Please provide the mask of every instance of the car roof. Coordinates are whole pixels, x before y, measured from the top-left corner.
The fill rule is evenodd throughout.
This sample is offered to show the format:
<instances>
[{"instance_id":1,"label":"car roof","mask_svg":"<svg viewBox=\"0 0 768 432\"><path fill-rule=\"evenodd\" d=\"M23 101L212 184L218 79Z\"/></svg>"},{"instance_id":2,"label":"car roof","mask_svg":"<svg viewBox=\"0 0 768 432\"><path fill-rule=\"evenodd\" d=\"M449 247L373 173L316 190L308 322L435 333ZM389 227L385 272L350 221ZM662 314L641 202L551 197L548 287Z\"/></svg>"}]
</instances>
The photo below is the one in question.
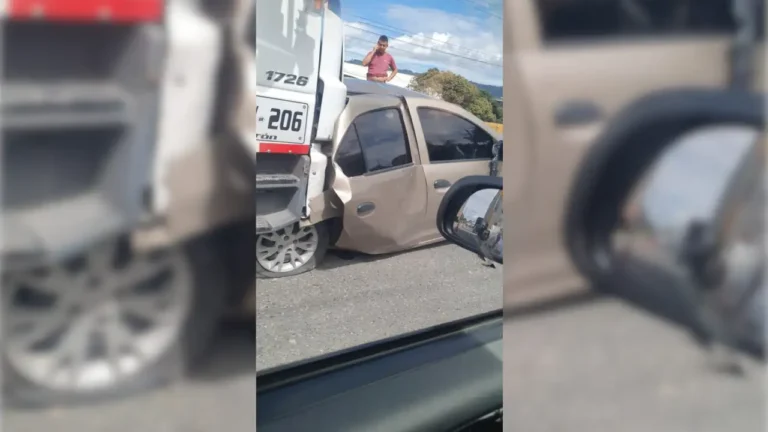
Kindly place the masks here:
<instances>
[{"instance_id":1,"label":"car roof","mask_svg":"<svg viewBox=\"0 0 768 432\"><path fill-rule=\"evenodd\" d=\"M400 97L434 99L436 98L412 90L388 84L377 82L348 77L343 79L347 89L347 94L351 96L363 94L373 94Z\"/></svg>"},{"instance_id":2,"label":"car roof","mask_svg":"<svg viewBox=\"0 0 768 432\"><path fill-rule=\"evenodd\" d=\"M458 105L445 101L439 98L430 96L422 93L388 84L348 77L344 77L344 83L347 88L347 93L348 99L355 96L376 95L383 97L414 99L424 99L430 101L429 105L438 108L448 106L457 107L467 115L476 118L475 123L480 124L483 129L496 139L502 139L501 134L489 127L486 123Z\"/></svg>"}]
</instances>

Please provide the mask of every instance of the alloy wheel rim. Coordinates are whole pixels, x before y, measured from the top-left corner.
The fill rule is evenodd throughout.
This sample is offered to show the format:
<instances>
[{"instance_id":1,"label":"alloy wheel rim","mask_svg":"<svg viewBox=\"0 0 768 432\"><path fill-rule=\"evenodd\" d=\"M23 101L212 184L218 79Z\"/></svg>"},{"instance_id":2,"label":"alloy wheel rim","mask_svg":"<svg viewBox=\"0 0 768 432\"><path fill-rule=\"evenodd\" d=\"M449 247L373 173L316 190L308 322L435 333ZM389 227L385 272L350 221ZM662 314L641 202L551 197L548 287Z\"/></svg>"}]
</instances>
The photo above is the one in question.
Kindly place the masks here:
<instances>
[{"instance_id":1,"label":"alloy wheel rim","mask_svg":"<svg viewBox=\"0 0 768 432\"><path fill-rule=\"evenodd\" d=\"M284 273L296 270L304 266L315 255L319 242L317 230L314 226L299 227L295 225L269 233L259 235L256 246L256 259L261 266L268 271L276 273Z\"/></svg>"},{"instance_id":2,"label":"alloy wheel rim","mask_svg":"<svg viewBox=\"0 0 768 432\"><path fill-rule=\"evenodd\" d=\"M102 243L85 254L63 263L40 270L7 276L4 285L3 314L6 358L20 375L38 385L59 391L90 391L112 387L140 373L169 351L180 336L191 307L192 278L188 264L180 251L167 251L138 255L128 253L127 243L114 240Z\"/></svg>"}]
</instances>

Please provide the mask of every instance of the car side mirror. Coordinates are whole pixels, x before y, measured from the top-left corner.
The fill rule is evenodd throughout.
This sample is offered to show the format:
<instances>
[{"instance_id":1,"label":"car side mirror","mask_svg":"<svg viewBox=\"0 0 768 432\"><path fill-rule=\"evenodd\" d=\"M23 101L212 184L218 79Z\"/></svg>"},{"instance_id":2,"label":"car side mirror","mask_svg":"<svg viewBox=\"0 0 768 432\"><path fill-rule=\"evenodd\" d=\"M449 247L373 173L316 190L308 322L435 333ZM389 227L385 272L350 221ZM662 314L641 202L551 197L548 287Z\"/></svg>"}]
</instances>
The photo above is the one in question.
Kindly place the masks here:
<instances>
[{"instance_id":1,"label":"car side mirror","mask_svg":"<svg viewBox=\"0 0 768 432\"><path fill-rule=\"evenodd\" d=\"M503 182L502 178L490 176L469 176L463 178L452 185L443 198L439 207L436 221L438 229L446 240L496 263L503 264Z\"/></svg>"},{"instance_id":2,"label":"car side mirror","mask_svg":"<svg viewBox=\"0 0 768 432\"><path fill-rule=\"evenodd\" d=\"M765 309L761 297L765 295L765 226L766 182L764 172L766 144L763 95L707 89L688 89L651 95L639 101L618 116L587 152L572 185L565 220L566 241L573 263L596 285L607 287L631 283L651 295L663 286L666 294L687 304L692 329L700 341L731 346L750 346L762 352L765 333Z\"/></svg>"}]
</instances>

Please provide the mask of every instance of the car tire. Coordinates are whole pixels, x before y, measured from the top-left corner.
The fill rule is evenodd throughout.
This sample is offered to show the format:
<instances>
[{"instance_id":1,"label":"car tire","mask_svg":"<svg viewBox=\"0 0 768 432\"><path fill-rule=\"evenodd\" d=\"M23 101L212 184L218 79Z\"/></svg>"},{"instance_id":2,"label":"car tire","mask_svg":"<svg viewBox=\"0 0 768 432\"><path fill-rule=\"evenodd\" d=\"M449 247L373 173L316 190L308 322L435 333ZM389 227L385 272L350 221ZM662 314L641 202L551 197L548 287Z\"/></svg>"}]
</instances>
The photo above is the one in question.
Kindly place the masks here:
<instances>
[{"instance_id":1,"label":"car tire","mask_svg":"<svg viewBox=\"0 0 768 432\"><path fill-rule=\"evenodd\" d=\"M183 316L179 335L155 360L128 378L97 390L65 391L41 386L31 381L12 366L5 347L3 351L3 391L6 405L21 408L44 408L52 406L67 406L98 403L127 397L169 384L185 376L191 367L203 359L217 330L225 309L227 278L227 273L217 254L211 237L193 240L170 251L186 262L190 277L183 280L190 281L188 288L187 313Z\"/></svg>"},{"instance_id":2,"label":"car tire","mask_svg":"<svg viewBox=\"0 0 768 432\"><path fill-rule=\"evenodd\" d=\"M311 226L300 228L298 224L286 229L294 235L301 229L306 229L310 228L316 237L316 246L314 251L304 264L294 269L285 271L273 271L265 267L259 259L259 247L263 244L271 243L271 241L266 241L268 235L256 236L256 251L257 255L256 266L256 277L259 279L274 279L293 276L314 270L324 259L330 244L330 237L328 223L322 222ZM283 232L283 229L278 232Z\"/></svg>"}]
</instances>

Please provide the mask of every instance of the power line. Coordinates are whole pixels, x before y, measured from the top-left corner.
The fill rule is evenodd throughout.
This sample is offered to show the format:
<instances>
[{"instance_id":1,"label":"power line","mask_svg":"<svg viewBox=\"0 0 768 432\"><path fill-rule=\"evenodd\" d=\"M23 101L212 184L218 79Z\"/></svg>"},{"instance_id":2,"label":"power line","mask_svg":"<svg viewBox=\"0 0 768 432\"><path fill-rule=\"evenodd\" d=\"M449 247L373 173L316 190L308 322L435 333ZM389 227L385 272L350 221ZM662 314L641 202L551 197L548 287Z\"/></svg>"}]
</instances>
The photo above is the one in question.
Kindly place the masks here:
<instances>
[{"instance_id":1,"label":"power line","mask_svg":"<svg viewBox=\"0 0 768 432\"><path fill-rule=\"evenodd\" d=\"M347 38L353 39L364 42L370 42L369 40L358 37L352 36L344 36ZM391 47L390 45L389 49L393 49L398 51L402 51L410 54L414 54L413 53L405 49L396 47ZM419 72L411 71L414 75L419 75L420 73Z\"/></svg>"},{"instance_id":2,"label":"power line","mask_svg":"<svg viewBox=\"0 0 768 432\"><path fill-rule=\"evenodd\" d=\"M354 36L345 35L345 39L346 38L357 40L363 42L370 43L370 40L369 40ZM388 49L393 49L397 51L401 51L410 54L414 54L410 51L402 48L390 46Z\"/></svg>"},{"instance_id":3,"label":"power line","mask_svg":"<svg viewBox=\"0 0 768 432\"><path fill-rule=\"evenodd\" d=\"M497 67L504 67L500 64L486 61L471 57L464 56L457 54L437 49L438 48L429 47L411 42L407 41L398 40L397 42L407 44L426 49L434 51L447 55L456 57L475 62ZM375 32L357 27L350 26L346 23L344 24L348 26L357 30L379 36L378 32Z\"/></svg>"},{"instance_id":4,"label":"power line","mask_svg":"<svg viewBox=\"0 0 768 432\"><path fill-rule=\"evenodd\" d=\"M404 48L394 47L391 46L387 49L392 50L401 51L405 53L412 54L414 53ZM347 38L357 40L363 42L370 42L370 40L364 39L359 37L351 36L344 36Z\"/></svg>"},{"instance_id":5,"label":"power line","mask_svg":"<svg viewBox=\"0 0 768 432\"><path fill-rule=\"evenodd\" d=\"M483 4L474 0L462 0L464 1L471 4L482 7L482 8L486 10L488 14L497 18L503 20L502 16L490 11L489 5Z\"/></svg>"},{"instance_id":6,"label":"power line","mask_svg":"<svg viewBox=\"0 0 768 432\"><path fill-rule=\"evenodd\" d=\"M503 67L503 65L496 63L490 62L475 58L453 53L447 51L443 51L433 47L429 47L411 42L407 41L399 40L396 42L407 44L437 52L450 56L456 57L475 62L497 67ZM355 27L350 26L350 27L360 31L366 32L378 36L379 34L375 32ZM410 54L414 54L412 52L404 49L395 47L389 47L399 50L407 52ZM363 41L370 42L370 41L360 38L350 36L346 36Z\"/></svg>"},{"instance_id":7,"label":"power line","mask_svg":"<svg viewBox=\"0 0 768 432\"><path fill-rule=\"evenodd\" d=\"M396 27L386 24L378 23L363 16L356 14L349 14L363 21L363 23L376 27L402 33L409 36L414 36L415 32L400 28ZM460 45L451 43L447 41L441 41L431 37L426 36L422 36L423 38L428 39L435 42L451 46L468 51L473 51L477 53L489 55L494 55L486 51L470 48L464 47Z\"/></svg>"}]
</instances>

